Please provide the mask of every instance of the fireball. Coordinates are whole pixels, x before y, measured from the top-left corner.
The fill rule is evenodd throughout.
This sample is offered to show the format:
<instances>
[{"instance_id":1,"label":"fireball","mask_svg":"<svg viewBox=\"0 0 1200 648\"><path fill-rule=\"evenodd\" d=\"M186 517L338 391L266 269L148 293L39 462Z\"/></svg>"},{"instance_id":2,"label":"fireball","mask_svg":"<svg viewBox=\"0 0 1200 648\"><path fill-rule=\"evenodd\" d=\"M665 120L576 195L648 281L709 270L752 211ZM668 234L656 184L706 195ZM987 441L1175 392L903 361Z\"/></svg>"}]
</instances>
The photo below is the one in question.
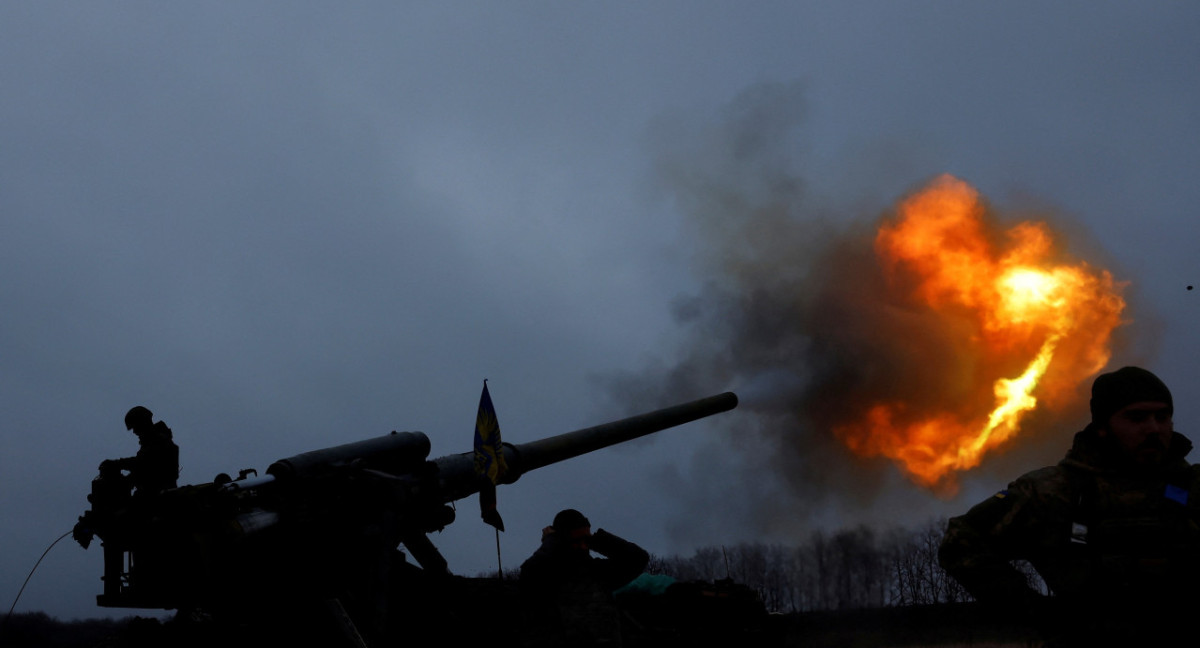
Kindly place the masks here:
<instances>
[{"instance_id":1,"label":"fireball","mask_svg":"<svg viewBox=\"0 0 1200 648\"><path fill-rule=\"evenodd\" d=\"M1039 405L1040 399L1060 397L1102 369L1109 359L1112 333L1120 323L1125 303L1110 273L1068 257L1045 222L1022 222L1007 228L998 225L975 189L959 179L945 174L899 204L894 215L882 222L875 239L875 254L888 285L902 307L954 321L963 338L946 343L972 349L972 383L963 389L971 397L948 403L936 411L901 400L883 400L868 405L860 418L835 427L835 434L853 451L864 456L885 456L895 461L915 483L947 493L956 490L956 474L977 466L987 454L1003 447L1020 433L1022 419Z\"/></svg>"}]
</instances>

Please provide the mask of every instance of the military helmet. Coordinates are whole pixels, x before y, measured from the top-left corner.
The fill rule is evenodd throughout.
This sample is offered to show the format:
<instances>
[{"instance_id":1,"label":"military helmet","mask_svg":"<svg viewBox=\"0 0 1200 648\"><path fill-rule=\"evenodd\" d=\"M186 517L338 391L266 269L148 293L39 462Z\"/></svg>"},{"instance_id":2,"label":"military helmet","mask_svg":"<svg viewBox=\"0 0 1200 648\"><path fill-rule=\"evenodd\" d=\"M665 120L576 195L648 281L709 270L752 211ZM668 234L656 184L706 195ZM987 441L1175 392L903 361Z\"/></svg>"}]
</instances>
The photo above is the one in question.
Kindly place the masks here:
<instances>
[{"instance_id":1,"label":"military helmet","mask_svg":"<svg viewBox=\"0 0 1200 648\"><path fill-rule=\"evenodd\" d=\"M132 430L136 427L149 426L152 422L152 412L143 406L135 406L127 412L124 419L127 430Z\"/></svg>"}]
</instances>

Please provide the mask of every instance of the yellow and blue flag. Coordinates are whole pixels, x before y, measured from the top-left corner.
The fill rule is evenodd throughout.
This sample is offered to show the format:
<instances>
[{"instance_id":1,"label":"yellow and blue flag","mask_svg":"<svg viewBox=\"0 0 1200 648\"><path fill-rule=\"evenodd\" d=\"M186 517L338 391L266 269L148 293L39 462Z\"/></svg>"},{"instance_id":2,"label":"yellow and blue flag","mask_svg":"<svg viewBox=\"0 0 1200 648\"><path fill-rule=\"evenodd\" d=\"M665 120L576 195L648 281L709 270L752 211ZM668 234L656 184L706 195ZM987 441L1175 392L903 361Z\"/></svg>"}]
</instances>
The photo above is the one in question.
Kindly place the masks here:
<instances>
[{"instance_id":1,"label":"yellow and blue flag","mask_svg":"<svg viewBox=\"0 0 1200 648\"><path fill-rule=\"evenodd\" d=\"M496 414L485 379L479 406L475 428L474 445L474 462L476 474L485 475L494 486L508 472L502 452L500 431Z\"/></svg>"},{"instance_id":2,"label":"yellow and blue flag","mask_svg":"<svg viewBox=\"0 0 1200 648\"><path fill-rule=\"evenodd\" d=\"M508 469L503 456L500 431L496 414L485 379L477 415L474 440L474 465L476 474L487 478L487 482L480 489L481 515L484 521L500 531L504 530L502 519L497 511L495 486L504 476Z\"/></svg>"}]
</instances>

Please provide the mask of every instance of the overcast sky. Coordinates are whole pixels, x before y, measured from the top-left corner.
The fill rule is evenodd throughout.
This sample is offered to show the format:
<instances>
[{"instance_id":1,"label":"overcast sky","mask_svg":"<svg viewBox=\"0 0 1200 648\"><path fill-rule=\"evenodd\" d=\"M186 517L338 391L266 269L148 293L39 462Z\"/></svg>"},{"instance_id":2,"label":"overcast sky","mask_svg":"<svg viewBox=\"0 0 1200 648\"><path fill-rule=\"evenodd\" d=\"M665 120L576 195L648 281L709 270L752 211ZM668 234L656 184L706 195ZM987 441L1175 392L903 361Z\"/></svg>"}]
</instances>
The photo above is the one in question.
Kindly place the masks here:
<instances>
[{"instance_id":1,"label":"overcast sky","mask_svg":"<svg viewBox=\"0 0 1200 648\"><path fill-rule=\"evenodd\" d=\"M747 252L739 237L754 227L754 211L698 209L696 195L724 192L749 205L764 193L796 200L786 210L813 238L791 239L800 268L825 233L872 226L892 203L942 172L967 180L996 206L1047 214L1065 234L1072 251L1126 283L1127 324L1111 366L1141 362L1163 376L1177 396L1176 428L1192 435L1200 311L1197 206L1200 202L1200 6L1190 2L1087 2L267 3L0 3L0 520L0 600L7 609L42 550L76 522L100 460L137 451L121 419L130 406L144 404L175 430L184 485L310 450L400 430L424 430L437 456L469 450L481 384L487 378L505 440L518 443L730 389L743 390L744 407L711 420L540 471L499 492L504 567L514 567L537 547L539 531L561 507L581 508L594 523L664 555L739 540L784 541L840 524L914 522L960 511L1019 472L1058 459L1074 429L1033 444L1036 450L988 462L950 502L911 486L883 461L855 462L827 444L819 430L799 430L844 474L833 481L772 473L754 396L804 369L780 366L760 379L743 370L679 374L685 360L726 343L706 301L723 282L719 260ZM67 539L48 555L16 608L69 618L99 616L101 549L83 550ZM495 569L495 539L467 500L456 523L433 538L458 574ZM793 487L802 481L825 489L807 498ZM857 479L872 487L840 496Z\"/></svg>"}]
</instances>

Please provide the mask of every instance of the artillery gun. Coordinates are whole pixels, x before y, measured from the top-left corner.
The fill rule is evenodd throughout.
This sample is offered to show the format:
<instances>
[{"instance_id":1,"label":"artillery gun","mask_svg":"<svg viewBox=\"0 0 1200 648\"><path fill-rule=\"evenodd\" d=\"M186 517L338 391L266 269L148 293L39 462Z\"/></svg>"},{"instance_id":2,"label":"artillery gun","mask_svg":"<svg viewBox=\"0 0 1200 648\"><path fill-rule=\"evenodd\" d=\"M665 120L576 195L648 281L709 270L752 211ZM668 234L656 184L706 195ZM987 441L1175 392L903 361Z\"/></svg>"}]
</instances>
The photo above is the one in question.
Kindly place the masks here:
<instances>
[{"instance_id":1,"label":"artillery gun","mask_svg":"<svg viewBox=\"0 0 1200 648\"><path fill-rule=\"evenodd\" d=\"M120 475L103 472L92 483L91 508L80 522L104 542L103 593L96 598L101 607L174 609L270 630L274 641L284 628L304 640L332 627L350 645L366 645L363 636L382 642L412 637L413 618L431 610L453 581L446 562L427 535L455 521L454 503L492 486L489 478L476 473L472 451L429 460L430 440L422 432L393 432L387 435L304 453L273 462L262 475L244 469L236 479L220 474L213 482L183 486L143 499L131 496ZM527 472L731 409L737 406L737 396L727 393L527 443L501 446L508 470L499 483L512 484ZM417 564L409 563L401 544Z\"/></svg>"}]
</instances>

